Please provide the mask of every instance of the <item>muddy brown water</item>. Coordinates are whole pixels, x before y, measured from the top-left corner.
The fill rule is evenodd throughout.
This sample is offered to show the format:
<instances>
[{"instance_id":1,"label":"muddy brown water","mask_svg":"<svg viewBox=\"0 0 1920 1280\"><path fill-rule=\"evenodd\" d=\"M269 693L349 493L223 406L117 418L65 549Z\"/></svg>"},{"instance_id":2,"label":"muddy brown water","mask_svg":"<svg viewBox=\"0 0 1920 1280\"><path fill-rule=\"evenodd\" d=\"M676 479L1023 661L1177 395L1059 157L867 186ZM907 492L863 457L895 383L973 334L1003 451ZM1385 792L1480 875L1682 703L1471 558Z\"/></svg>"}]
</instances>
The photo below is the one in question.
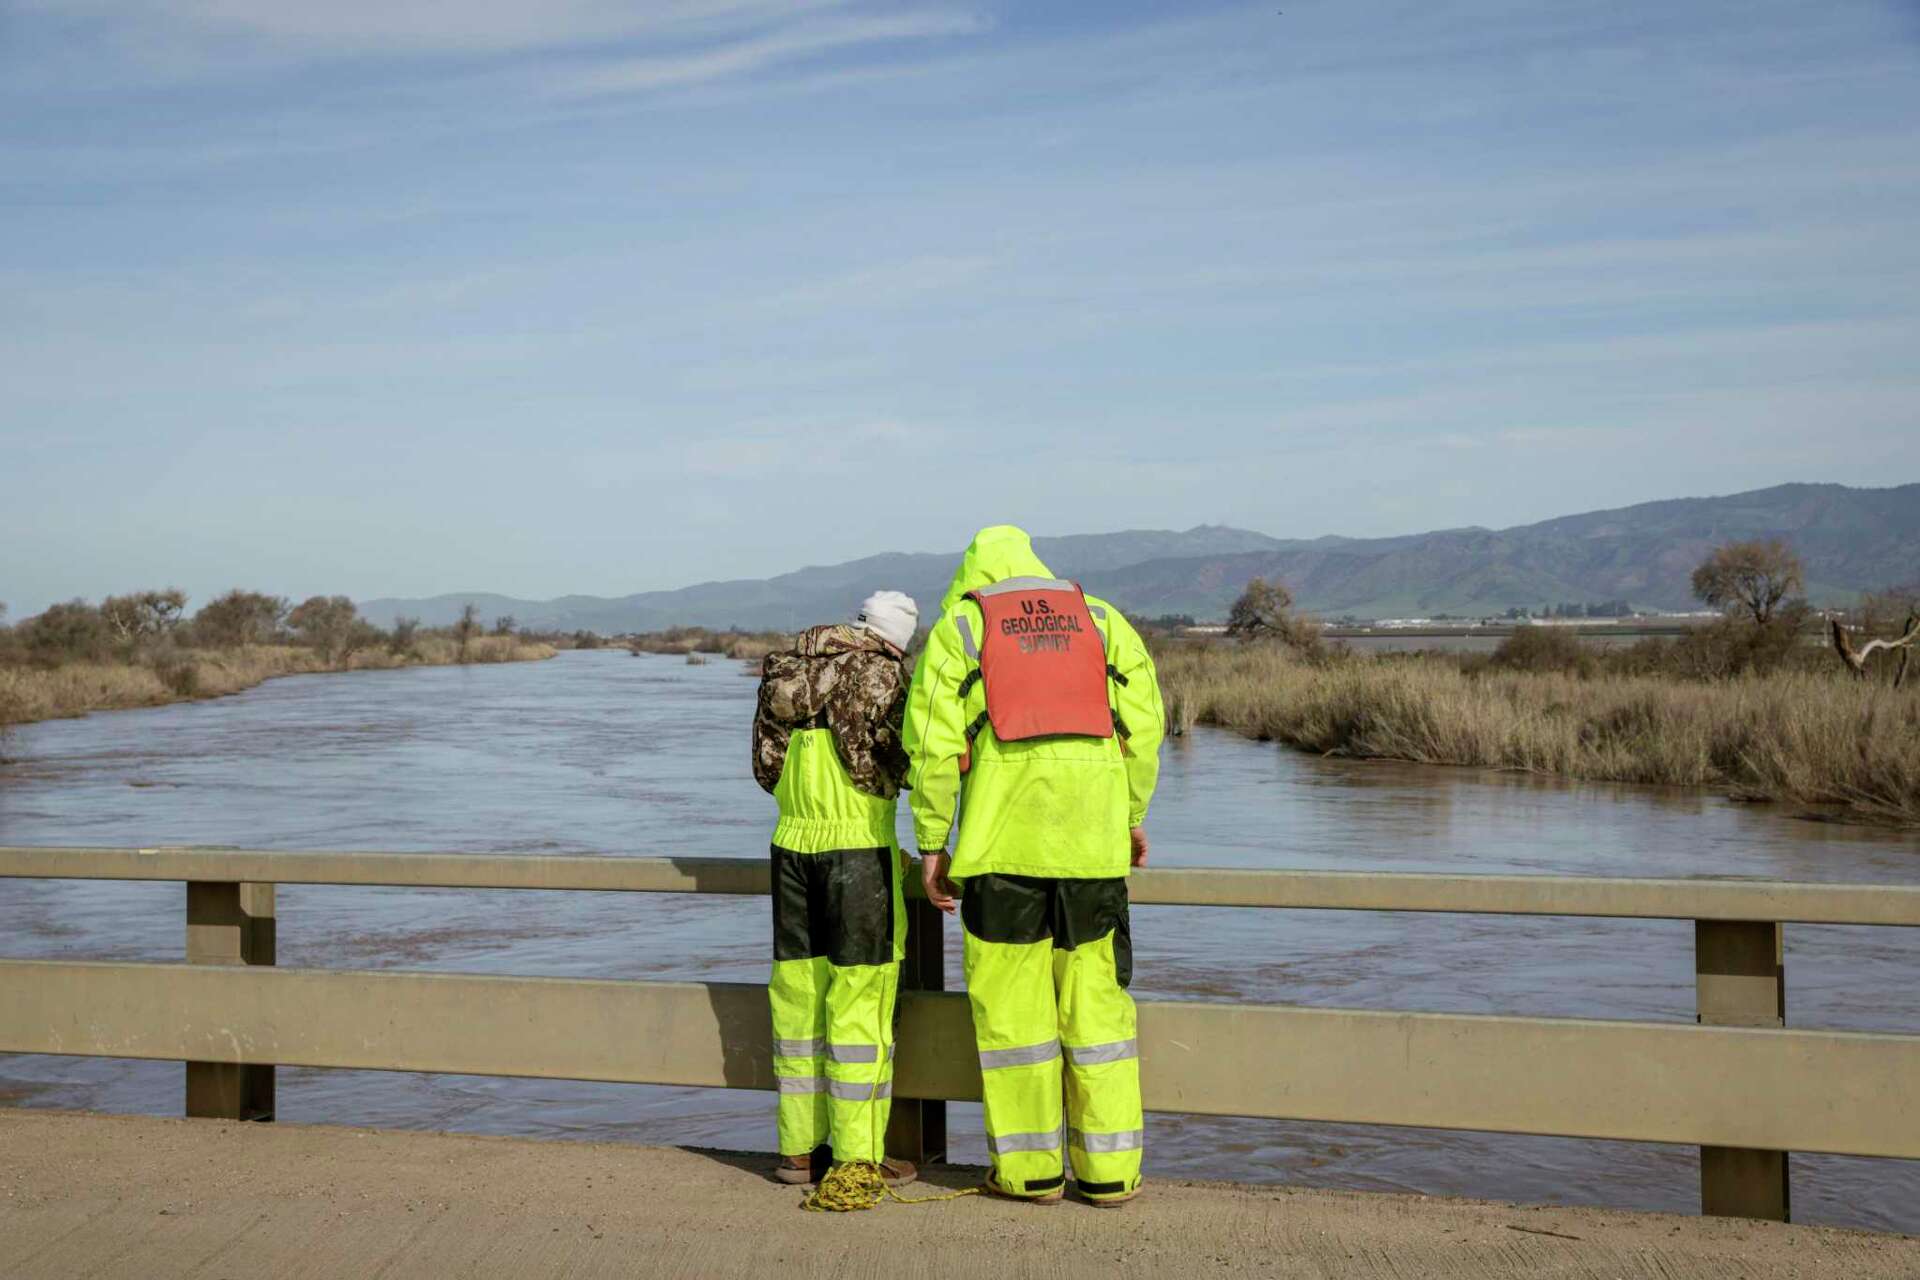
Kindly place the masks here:
<instances>
[{"instance_id":1,"label":"muddy brown water","mask_svg":"<svg viewBox=\"0 0 1920 1280\"><path fill-rule=\"evenodd\" d=\"M285 678L229 699L30 726L16 733L0 775L0 844L133 845L193 843L290 848L762 856L773 810L748 773L746 749L753 685L734 664L583 651L545 663ZM1159 865L1613 875L1741 876L1886 883L1920 880L1920 842L1911 835L1809 821L1699 793L1572 783L1477 771L1324 760L1207 731L1169 744L1150 824ZM1373 1008L1691 1021L1691 924L1684 922L1142 907L1136 911L1137 995ZM281 964L628 978L765 981L768 953L766 902L713 896L282 887L278 899ZM1150 1173L1688 1211L1697 1207L1697 1161L1692 1148L1412 1129L1156 1115L1149 1118ZM285 1120L770 1149L773 1098L752 1092L283 1068L277 1107ZM0 880L0 955L177 961L183 954L184 887L176 884ZM1787 933L1789 1023L1803 1027L1920 1032L1920 930L1790 926ZM0 1055L0 1105L178 1114L179 1064ZM1797 1220L1920 1232L1920 1163L1800 1155L1792 1161ZM955 1159L985 1160L978 1107L952 1108ZM1273 1045L1273 1070L1285 1071L1287 1046ZM955 949L948 984L961 985Z\"/></svg>"}]
</instances>

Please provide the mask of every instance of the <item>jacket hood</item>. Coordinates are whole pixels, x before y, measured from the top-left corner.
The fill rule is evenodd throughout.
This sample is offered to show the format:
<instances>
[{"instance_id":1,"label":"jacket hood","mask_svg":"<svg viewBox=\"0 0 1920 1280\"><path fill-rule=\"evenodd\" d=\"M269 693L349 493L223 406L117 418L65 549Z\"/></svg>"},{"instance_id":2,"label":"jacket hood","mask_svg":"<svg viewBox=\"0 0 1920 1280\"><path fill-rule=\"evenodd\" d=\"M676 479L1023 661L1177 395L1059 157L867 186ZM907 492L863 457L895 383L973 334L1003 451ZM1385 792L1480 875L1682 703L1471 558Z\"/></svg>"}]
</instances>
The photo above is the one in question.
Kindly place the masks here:
<instances>
[{"instance_id":1,"label":"jacket hood","mask_svg":"<svg viewBox=\"0 0 1920 1280\"><path fill-rule=\"evenodd\" d=\"M876 680L886 684L885 677L874 673L890 666L897 674L902 662L901 656L877 636L847 623L815 626L800 634L791 649L776 652L763 659L759 712L771 722L787 729L808 728L821 715L831 714L836 704L858 696L861 690Z\"/></svg>"},{"instance_id":2,"label":"jacket hood","mask_svg":"<svg viewBox=\"0 0 1920 1280\"><path fill-rule=\"evenodd\" d=\"M1032 550L1030 537L1023 529L1009 525L997 525L980 530L963 554L960 564L941 602L942 614L949 613L970 592L994 583L1017 577L1035 577L1050 578L1054 575Z\"/></svg>"},{"instance_id":3,"label":"jacket hood","mask_svg":"<svg viewBox=\"0 0 1920 1280\"><path fill-rule=\"evenodd\" d=\"M790 653L807 658L829 658L852 652L863 652L898 658L898 651L890 647L882 637L864 628L849 624L840 623L815 626L801 633L795 640Z\"/></svg>"}]
</instances>

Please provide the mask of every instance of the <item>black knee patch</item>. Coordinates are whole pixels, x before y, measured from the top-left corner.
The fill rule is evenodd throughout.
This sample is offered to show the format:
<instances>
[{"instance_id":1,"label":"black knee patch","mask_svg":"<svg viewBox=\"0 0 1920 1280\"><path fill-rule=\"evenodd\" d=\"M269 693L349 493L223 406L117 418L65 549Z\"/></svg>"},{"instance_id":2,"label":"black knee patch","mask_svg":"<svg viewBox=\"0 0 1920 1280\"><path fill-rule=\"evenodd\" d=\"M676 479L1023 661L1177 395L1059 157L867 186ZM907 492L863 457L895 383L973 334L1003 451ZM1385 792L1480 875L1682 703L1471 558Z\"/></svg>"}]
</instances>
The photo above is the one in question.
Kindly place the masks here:
<instances>
[{"instance_id":1,"label":"black knee patch","mask_svg":"<svg viewBox=\"0 0 1920 1280\"><path fill-rule=\"evenodd\" d=\"M1133 965L1127 885L1125 878L1069 879L987 874L967 878L962 899L962 918L967 932L986 942L1025 944L1051 939L1056 948L1070 950L1112 934L1118 982L1123 988L1130 985Z\"/></svg>"},{"instance_id":2,"label":"black knee patch","mask_svg":"<svg viewBox=\"0 0 1920 1280\"><path fill-rule=\"evenodd\" d=\"M774 954L777 961L825 956L836 966L888 964L893 958L893 918L892 893L896 856L890 848L840 850L817 854L796 852L772 845Z\"/></svg>"},{"instance_id":3,"label":"black knee patch","mask_svg":"<svg viewBox=\"0 0 1920 1280\"><path fill-rule=\"evenodd\" d=\"M1051 887L1055 882L1044 878L984 873L965 880L961 906L962 921L967 932L986 942L1024 945L1051 938Z\"/></svg>"}]
</instances>

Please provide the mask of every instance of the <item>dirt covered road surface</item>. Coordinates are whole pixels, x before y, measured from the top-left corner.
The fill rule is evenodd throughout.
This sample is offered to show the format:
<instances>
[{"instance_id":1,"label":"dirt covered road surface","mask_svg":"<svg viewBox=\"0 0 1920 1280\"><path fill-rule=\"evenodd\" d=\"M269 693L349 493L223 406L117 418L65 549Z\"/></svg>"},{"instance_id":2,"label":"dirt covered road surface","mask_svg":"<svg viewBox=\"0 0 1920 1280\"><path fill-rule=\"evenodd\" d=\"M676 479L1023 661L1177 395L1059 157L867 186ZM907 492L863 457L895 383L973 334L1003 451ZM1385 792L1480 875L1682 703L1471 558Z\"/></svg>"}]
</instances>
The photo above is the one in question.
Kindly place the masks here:
<instances>
[{"instance_id":1,"label":"dirt covered road surface","mask_svg":"<svg viewBox=\"0 0 1920 1280\"><path fill-rule=\"evenodd\" d=\"M723 1276L856 1278L1121 1276L1751 1278L1920 1277L1920 1239L1834 1229L1591 1209L1531 1208L1475 1201L1180 1181L1153 1181L1139 1200L1121 1209L1010 1204L977 1196L849 1214L802 1213L800 1190L769 1181L770 1157L718 1152L324 1127L0 1110L0 1275L10 1280L300 1277L566 1277ZM944 1167L906 1193L926 1196L976 1183L979 1170Z\"/></svg>"}]
</instances>

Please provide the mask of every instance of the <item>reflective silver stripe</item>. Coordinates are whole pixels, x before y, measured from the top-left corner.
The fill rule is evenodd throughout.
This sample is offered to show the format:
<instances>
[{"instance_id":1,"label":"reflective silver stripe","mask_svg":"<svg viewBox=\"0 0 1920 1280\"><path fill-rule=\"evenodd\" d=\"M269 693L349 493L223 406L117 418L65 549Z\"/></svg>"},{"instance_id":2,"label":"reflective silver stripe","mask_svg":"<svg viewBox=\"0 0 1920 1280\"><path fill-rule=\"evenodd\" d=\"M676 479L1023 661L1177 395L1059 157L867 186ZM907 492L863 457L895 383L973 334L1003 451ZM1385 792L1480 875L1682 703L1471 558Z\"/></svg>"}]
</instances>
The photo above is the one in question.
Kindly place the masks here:
<instances>
[{"instance_id":1,"label":"reflective silver stripe","mask_svg":"<svg viewBox=\"0 0 1920 1280\"><path fill-rule=\"evenodd\" d=\"M1138 1058L1138 1038L1081 1047L1064 1046L1065 1053L1069 1061L1075 1065L1086 1065Z\"/></svg>"},{"instance_id":2,"label":"reflective silver stripe","mask_svg":"<svg viewBox=\"0 0 1920 1280\"><path fill-rule=\"evenodd\" d=\"M871 1063L879 1060L879 1047L871 1044L828 1044L826 1051L831 1060L837 1063Z\"/></svg>"},{"instance_id":3,"label":"reflective silver stripe","mask_svg":"<svg viewBox=\"0 0 1920 1280\"><path fill-rule=\"evenodd\" d=\"M1042 1063L1056 1059L1060 1053L1060 1042L1056 1039L1039 1044L1006 1049L980 1051L979 1056L982 1070Z\"/></svg>"},{"instance_id":4,"label":"reflective silver stripe","mask_svg":"<svg viewBox=\"0 0 1920 1280\"><path fill-rule=\"evenodd\" d=\"M1102 1133L1086 1133L1077 1129L1070 1129L1068 1135L1070 1145L1090 1154L1109 1153L1142 1149L1144 1145L1144 1130L1137 1130Z\"/></svg>"},{"instance_id":5,"label":"reflective silver stripe","mask_svg":"<svg viewBox=\"0 0 1920 1280\"><path fill-rule=\"evenodd\" d=\"M967 618L962 615L956 613L954 617L955 626L961 638L963 649L967 656L977 662L980 656L980 651Z\"/></svg>"},{"instance_id":6,"label":"reflective silver stripe","mask_svg":"<svg viewBox=\"0 0 1920 1280\"><path fill-rule=\"evenodd\" d=\"M813 1094L821 1092L827 1088L828 1082L822 1077L797 1077L779 1076L777 1080L779 1094Z\"/></svg>"},{"instance_id":7,"label":"reflective silver stripe","mask_svg":"<svg viewBox=\"0 0 1920 1280\"><path fill-rule=\"evenodd\" d=\"M1105 620L1108 615L1107 609L1102 605L1089 604L1089 609L1091 613L1096 619Z\"/></svg>"},{"instance_id":8,"label":"reflective silver stripe","mask_svg":"<svg viewBox=\"0 0 1920 1280\"><path fill-rule=\"evenodd\" d=\"M826 1042L823 1037L811 1039L776 1039L774 1051L776 1056L793 1057L815 1057L825 1052Z\"/></svg>"},{"instance_id":9,"label":"reflective silver stripe","mask_svg":"<svg viewBox=\"0 0 1920 1280\"><path fill-rule=\"evenodd\" d=\"M1029 576L1011 578L976 589L974 594L984 596L1021 591L1046 590L1071 591L1076 589L1075 583L1065 580Z\"/></svg>"},{"instance_id":10,"label":"reflective silver stripe","mask_svg":"<svg viewBox=\"0 0 1920 1280\"><path fill-rule=\"evenodd\" d=\"M1033 1132L998 1135L988 1134L987 1141L989 1151L995 1155L1013 1152L1057 1152L1061 1147L1062 1130L1057 1128L1050 1132Z\"/></svg>"},{"instance_id":11,"label":"reflective silver stripe","mask_svg":"<svg viewBox=\"0 0 1920 1280\"><path fill-rule=\"evenodd\" d=\"M827 1081L827 1090L833 1098L845 1101L866 1101L870 1099L891 1098L892 1085L890 1081L874 1083L839 1081Z\"/></svg>"}]
</instances>

